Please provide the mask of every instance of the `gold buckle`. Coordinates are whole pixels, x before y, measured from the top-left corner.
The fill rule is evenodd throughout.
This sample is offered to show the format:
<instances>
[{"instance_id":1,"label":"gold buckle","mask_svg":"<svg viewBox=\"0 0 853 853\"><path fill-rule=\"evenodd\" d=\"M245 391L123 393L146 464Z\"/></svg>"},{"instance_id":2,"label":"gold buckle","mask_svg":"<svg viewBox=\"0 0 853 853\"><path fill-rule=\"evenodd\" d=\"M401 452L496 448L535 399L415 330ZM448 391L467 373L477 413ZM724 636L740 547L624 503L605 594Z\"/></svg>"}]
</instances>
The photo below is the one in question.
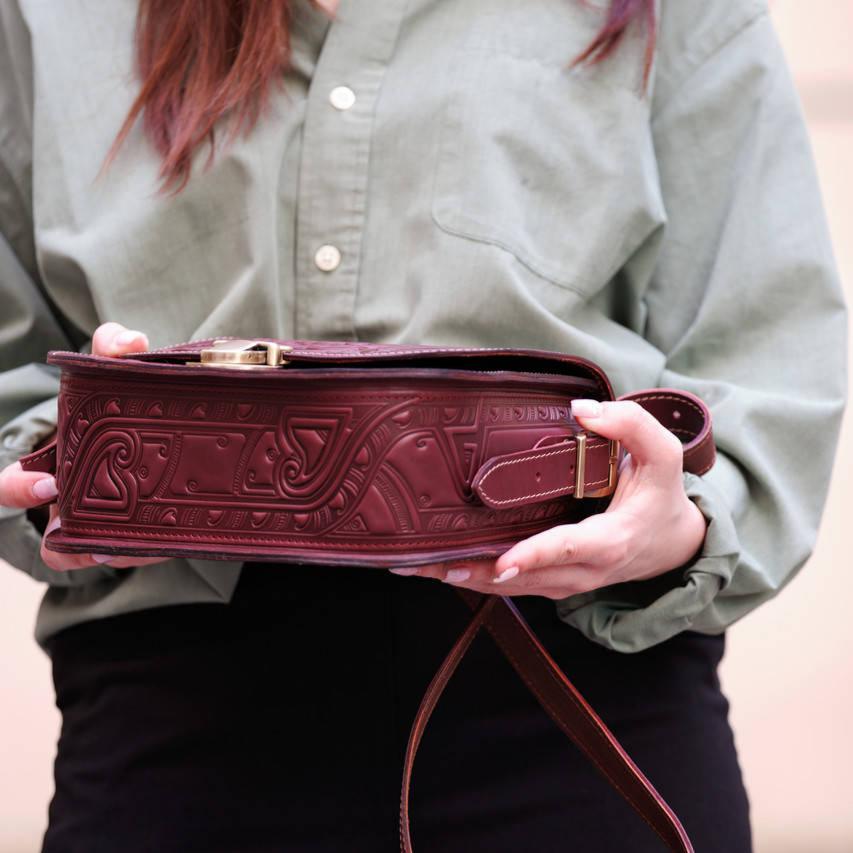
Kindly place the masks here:
<instances>
[{"instance_id":1,"label":"gold buckle","mask_svg":"<svg viewBox=\"0 0 853 853\"><path fill-rule=\"evenodd\" d=\"M613 494L616 488L618 477L618 463L620 448L619 440L609 439L608 481L606 485L595 489L585 489L585 476L587 445L588 434L583 429L574 433L576 448L575 479L573 497L577 499L605 497Z\"/></svg>"},{"instance_id":2,"label":"gold buckle","mask_svg":"<svg viewBox=\"0 0 853 853\"><path fill-rule=\"evenodd\" d=\"M285 353L292 351L292 347L268 341L236 339L215 340L213 346L201 349L199 362L187 362L187 364L213 366L245 369L279 367L289 363L284 357Z\"/></svg>"}]
</instances>

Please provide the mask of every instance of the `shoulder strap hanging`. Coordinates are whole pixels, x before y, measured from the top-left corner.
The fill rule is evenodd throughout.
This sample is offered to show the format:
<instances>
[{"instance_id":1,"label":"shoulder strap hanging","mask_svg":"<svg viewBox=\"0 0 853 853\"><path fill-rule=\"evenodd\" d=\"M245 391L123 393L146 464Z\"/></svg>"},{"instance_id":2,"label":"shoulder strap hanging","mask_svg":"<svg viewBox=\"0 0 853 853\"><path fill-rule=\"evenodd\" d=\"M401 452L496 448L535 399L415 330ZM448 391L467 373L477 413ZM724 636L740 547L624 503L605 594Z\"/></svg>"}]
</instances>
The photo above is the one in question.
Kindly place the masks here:
<instances>
[{"instance_id":1,"label":"shoulder strap hanging","mask_svg":"<svg viewBox=\"0 0 853 853\"><path fill-rule=\"evenodd\" d=\"M412 726L405 756L400 805L400 853L413 853L409 821L409 798L414 760L427 723L441 695L479 630L484 626L510 663L546 712L616 790L657 834L667 849L676 853L693 853L693 847L678 818L547 652L510 599L506 597L486 596L459 588L459 593L473 611L472 619L449 652L426 691Z\"/></svg>"},{"instance_id":2,"label":"shoulder strap hanging","mask_svg":"<svg viewBox=\"0 0 853 853\"><path fill-rule=\"evenodd\" d=\"M427 689L413 723L405 755L400 806L400 853L413 853L409 816L409 798L414 760L428 720L449 681L480 629L484 627L544 710L660 838L665 847L673 853L693 853L693 847L679 819L538 640L510 598L476 593L465 589L456 590L473 611L472 619L454 644ZM701 399L681 389L655 388L624 395L619 400L635 400L682 440L684 451L683 470L700 475L712 468L716 453L709 410ZM493 493L501 489L501 500L520 504L534 497L518 473L536 461L540 448L489 460L478 475L478 487L491 474ZM565 452L549 458L548 476L561 484L570 483L577 459L577 443L570 443ZM495 473L512 466L516 469L510 476ZM536 465L536 479L541 485L540 466ZM564 493L572 494L571 485Z\"/></svg>"}]
</instances>

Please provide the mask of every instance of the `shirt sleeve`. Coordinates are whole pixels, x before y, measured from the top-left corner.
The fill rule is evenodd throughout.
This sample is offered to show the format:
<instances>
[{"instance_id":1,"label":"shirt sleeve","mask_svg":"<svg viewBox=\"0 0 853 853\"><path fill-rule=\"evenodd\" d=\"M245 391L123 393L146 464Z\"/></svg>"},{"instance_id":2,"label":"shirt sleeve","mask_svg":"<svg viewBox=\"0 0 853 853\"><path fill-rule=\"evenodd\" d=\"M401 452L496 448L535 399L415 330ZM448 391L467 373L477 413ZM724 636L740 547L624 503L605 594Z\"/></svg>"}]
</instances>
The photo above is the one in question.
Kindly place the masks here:
<instances>
[{"instance_id":1,"label":"shirt sleeve","mask_svg":"<svg viewBox=\"0 0 853 853\"><path fill-rule=\"evenodd\" d=\"M56 429L59 380L57 371L44 363L48 349L74 349L63 328L62 318L53 310L39 280L32 236L32 215L28 143L31 115L28 77L21 70L28 67L26 34L12 4L0 9L0 468L12 464ZM41 533L23 510L0 506L0 558L40 580L67 587L110 575L115 571L106 566L59 573L48 568L40 558Z\"/></svg>"},{"instance_id":2,"label":"shirt sleeve","mask_svg":"<svg viewBox=\"0 0 853 853\"><path fill-rule=\"evenodd\" d=\"M688 389L707 401L712 412L718 458L712 470L700 477L685 472L683 486L709 523L702 551L689 564L652 580L617 585L558 602L559 616L599 643L626 652L642 650L686 629L716 634L782 590L811 555L827 494L847 393L847 316L830 242L810 146L799 102L769 15L763 9L736 27L732 18L700 62L688 72L668 76L653 101L652 127L667 221L663 231L652 236L629 276L647 268L644 337L662 352L664 366L657 385Z\"/></svg>"},{"instance_id":3,"label":"shirt sleeve","mask_svg":"<svg viewBox=\"0 0 853 853\"><path fill-rule=\"evenodd\" d=\"M55 371L43 363L49 349L70 349L70 345L41 293L12 250L8 238L0 231L0 326L0 469L13 463L54 432L56 427L59 380ZM112 574L114 570L100 566L68 572L57 572L49 568L40 558L41 533L24 510L0 506L0 558L40 580L63 586L75 585Z\"/></svg>"}]
</instances>

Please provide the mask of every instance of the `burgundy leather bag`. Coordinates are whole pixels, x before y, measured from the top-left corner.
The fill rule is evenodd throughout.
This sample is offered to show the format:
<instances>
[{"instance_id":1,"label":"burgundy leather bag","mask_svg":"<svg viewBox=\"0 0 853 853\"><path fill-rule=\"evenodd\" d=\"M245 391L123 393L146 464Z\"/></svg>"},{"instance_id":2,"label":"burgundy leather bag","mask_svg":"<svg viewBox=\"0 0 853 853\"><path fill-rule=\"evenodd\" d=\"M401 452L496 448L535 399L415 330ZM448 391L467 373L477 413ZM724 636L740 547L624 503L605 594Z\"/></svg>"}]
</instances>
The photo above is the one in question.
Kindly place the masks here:
<instances>
[{"instance_id":1,"label":"burgundy leather bag","mask_svg":"<svg viewBox=\"0 0 853 853\"><path fill-rule=\"evenodd\" d=\"M56 439L21 460L25 470L56 471L61 528L47 535L46 545L56 551L392 567L498 556L523 537L604 510L618 480L619 444L583 430L570 416L573 398L615 399L611 385L601 368L588 360L560 353L525 349L440 347L297 340L221 338L115 357L52 351L47 361L62 367ZM485 627L542 706L673 852L693 850L681 823L546 652L509 598L461 592L474 615L428 688L413 725L405 762L401 801L401 851L411 851L407 802L413 761L425 725L440 694L477 632ZM694 394L658 387L629 394L683 441L685 469L701 475L713 465L715 455L709 410Z\"/></svg>"}]
</instances>

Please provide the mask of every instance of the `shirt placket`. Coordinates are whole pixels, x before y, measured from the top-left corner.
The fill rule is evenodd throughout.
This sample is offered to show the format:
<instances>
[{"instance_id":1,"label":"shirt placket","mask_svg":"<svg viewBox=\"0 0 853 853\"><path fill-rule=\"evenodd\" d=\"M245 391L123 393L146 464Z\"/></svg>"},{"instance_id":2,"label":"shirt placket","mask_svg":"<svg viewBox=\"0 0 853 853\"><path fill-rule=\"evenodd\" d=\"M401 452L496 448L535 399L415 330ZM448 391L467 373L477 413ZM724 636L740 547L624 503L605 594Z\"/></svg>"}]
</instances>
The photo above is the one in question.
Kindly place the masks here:
<instances>
[{"instance_id":1,"label":"shirt placket","mask_svg":"<svg viewBox=\"0 0 853 853\"><path fill-rule=\"evenodd\" d=\"M329 29L309 88L304 123L297 202L295 336L305 338L350 340L356 338L353 324L366 212L371 139L375 109L385 71L393 52L406 0L342 0L336 18Z\"/></svg>"}]
</instances>

